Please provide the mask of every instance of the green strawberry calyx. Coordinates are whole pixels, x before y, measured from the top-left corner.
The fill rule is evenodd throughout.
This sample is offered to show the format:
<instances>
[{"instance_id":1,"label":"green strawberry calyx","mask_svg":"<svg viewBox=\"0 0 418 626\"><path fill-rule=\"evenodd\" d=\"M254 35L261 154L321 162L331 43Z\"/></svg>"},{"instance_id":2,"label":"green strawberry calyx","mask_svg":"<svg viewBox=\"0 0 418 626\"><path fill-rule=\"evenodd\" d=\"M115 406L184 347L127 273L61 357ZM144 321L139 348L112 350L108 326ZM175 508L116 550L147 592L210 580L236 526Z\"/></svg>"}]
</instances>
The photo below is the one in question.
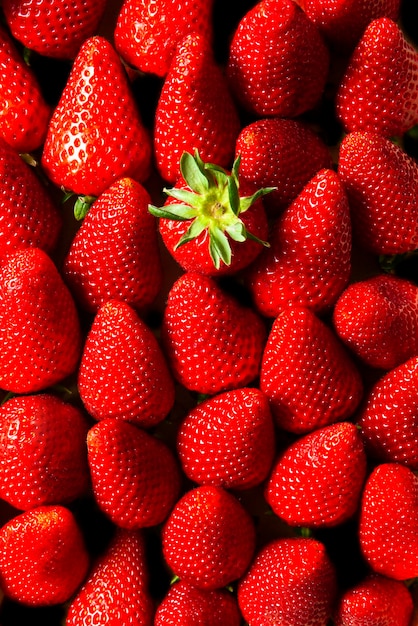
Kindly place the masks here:
<instances>
[{"instance_id":1,"label":"green strawberry calyx","mask_svg":"<svg viewBox=\"0 0 418 626\"><path fill-rule=\"evenodd\" d=\"M217 270L222 262L230 266L232 254L228 237L237 242L244 242L249 239L269 248L269 243L261 240L247 230L240 216L252 206L258 199L274 190L274 187L258 189L252 196L239 196L239 175L240 157L238 156L234 162L230 173L221 167L211 163L204 163L196 150L194 155L184 151L180 160L180 171L189 190L174 187L170 189L164 188L164 193L178 201L178 203L169 204L162 207L148 206L150 213L159 218L184 221L191 221L190 226L176 244L175 249L193 240L206 230L208 234L209 253Z\"/></svg>"}]
</instances>

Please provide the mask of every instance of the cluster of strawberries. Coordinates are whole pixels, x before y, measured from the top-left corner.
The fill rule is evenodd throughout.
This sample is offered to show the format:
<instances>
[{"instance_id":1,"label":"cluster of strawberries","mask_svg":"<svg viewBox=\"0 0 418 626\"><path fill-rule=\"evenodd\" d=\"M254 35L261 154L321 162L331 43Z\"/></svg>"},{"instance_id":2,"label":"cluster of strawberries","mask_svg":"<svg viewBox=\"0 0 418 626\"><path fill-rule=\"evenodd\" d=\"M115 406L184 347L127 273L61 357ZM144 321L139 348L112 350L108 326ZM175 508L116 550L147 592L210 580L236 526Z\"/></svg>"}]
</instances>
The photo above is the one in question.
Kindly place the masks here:
<instances>
[{"instance_id":1,"label":"cluster of strawberries","mask_svg":"<svg viewBox=\"0 0 418 626\"><path fill-rule=\"evenodd\" d=\"M128 0L112 5L104 0L50 1L3 0L0 33L0 383L3 401L0 410L0 624L7 626L44 610L42 622L72 626L328 626L413 626L418 620L415 602L418 560L418 285L398 270L418 250L418 163L405 144L418 122L418 52L401 27L402 0L262 0L241 5L224 48L219 48L218 3L214 0ZM53 59L67 76L55 102L49 100L38 68ZM140 89L150 75L158 85L149 124L142 118ZM333 536L355 553L341 559Z\"/></svg>"}]
</instances>

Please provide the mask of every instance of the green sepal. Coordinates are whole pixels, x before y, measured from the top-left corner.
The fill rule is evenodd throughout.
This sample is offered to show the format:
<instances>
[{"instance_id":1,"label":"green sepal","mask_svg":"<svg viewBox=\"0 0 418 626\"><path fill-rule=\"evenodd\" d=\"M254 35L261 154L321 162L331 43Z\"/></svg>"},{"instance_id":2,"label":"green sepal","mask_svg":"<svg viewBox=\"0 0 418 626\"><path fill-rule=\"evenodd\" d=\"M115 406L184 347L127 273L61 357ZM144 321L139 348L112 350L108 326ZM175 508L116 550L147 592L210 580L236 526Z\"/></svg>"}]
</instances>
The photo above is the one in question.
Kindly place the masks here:
<instances>
[{"instance_id":1,"label":"green sepal","mask_svg":"<svg viewBox=\"0 0 418 626\"><path fill-rule=\"evenodd\" d=\"M79 196L76 201L74 205L74 216L77 221L84 219L96 198L93 196L89 196Z\"/></svg>"},{"instance_id":2,"label":"green sepal","mask_svg":"<svg viewBox=\"0 0 418 626\"><path fill-rule=\"evenodd\" d=\"M180 160L180 171L183 177L187 182L187 183L192 190L197 193L205 193L208 189L211 181L208 178L207 174L205 173L203 161L200 159L197 150L194 158L190 153L186 152L183 153Z\"/></svg>"},{"instance_id":3,"label":"green sepal","mask_svg":"<svg viewBox=\"0 0 418 626\"><path fill-rule=\"evenodd\" d=\"M209 252L216 269L219 269L221 259L226 265L230 265L231 261L232 252L227 238L222 230L216 227L209 228Z\"/></svg>"},{"instance_id":4,"label":"green sepal","mask_svg":"<svg viewBox=\"0 0 418 626\"><path fill-rule=\"evenodd\" d=\"M176 249L196 238L205 230L205 227L199 220L195 219L192 223L188 230L184 233L175 246L175 250Z\"/></svg>"},{"instance_id":5,"label":"green sepal","mask_svg":"<svg viewBox=\"0 0 418 626\"><path fill-rule=\"evenodd\" d=\"M148 206L148 209L151 214L159 218L163 218L167 219L185 221L189 220L196 216L196 211L189 206L182 204L173 204L166 207L158 207L151 205Z\"/></svg>"}]
</instances>

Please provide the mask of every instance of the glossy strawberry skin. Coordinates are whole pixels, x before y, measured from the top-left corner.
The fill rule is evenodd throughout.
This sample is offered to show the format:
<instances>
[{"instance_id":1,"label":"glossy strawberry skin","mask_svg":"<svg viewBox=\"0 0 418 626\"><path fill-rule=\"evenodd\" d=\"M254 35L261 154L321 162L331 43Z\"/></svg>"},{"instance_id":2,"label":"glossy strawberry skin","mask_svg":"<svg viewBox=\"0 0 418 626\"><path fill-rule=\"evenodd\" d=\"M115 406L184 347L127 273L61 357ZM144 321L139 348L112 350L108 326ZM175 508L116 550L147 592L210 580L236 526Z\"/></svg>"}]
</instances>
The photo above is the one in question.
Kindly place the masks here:
<instances>
[{"instance_id":1,"label":"glossy strawberry skin","mask_svg":"<svg viewBox=\"0 0 418 626\"><path fill-rule=\"evenodd\" d=\"M23 510L47 504L68 503L88 493L90 485L87 458L86 437L88 429L88 422L84 414L76 407L64 402L54 395L43 394L12 397L0 407L0 452L2 459L0 471L0 490L1 498L16 508Z\"/></svg>"},{"instance_id":2,"label":"glossy strawberry skin","mask_svg":"<svg viewBox=\"0 0 418 626\"><path fill-rule=\"evenodd\" d=\"M168 295L162 324L161 335L165 353L175 379L190 390L210 395L235 388L246 386L258 376L266 332L263 320L248 307L242 305L232 296L223 291L215 279L195 272L187 272L178 278L172 286Z\"/></svg>"},{"instance_id":3,"label":"glossy strawberry skin","mask_svg":"<svg viewBox=\"0 0 418 626\"><path fill-rule=\"evenodd\" d=\"M236 580L244 573L250 562L255 548L255 528L251 517L235 497L221 488L212 486L199 486L185 493L176 504L162 530L163 554L168 565L178 577L200 589L209 590L219 589Z\"/></svg>"},{"instance_id":4,"label":"glossy strawberry skin","mask_svg":"<svg viewBox=\"0 0 418 626\"><path fill-rule=\"evenodd\" d=\"M77 302L87 311L96 313L99 307L109 300L116 299L126 302L142 312L153 303L162 285L162 270L157 238L156 220L148 211L150 196L141 184L129 178L122 178L115 182L97 199L89 210L71 244L63 265L63 275Z\"/></svg>"},{"instance_id":5,"label":"glossy strawberry skin","mask_svg":"<svg viewBox=\"0 0 418 626\"><path fill-rule=\"evenodd\" d=\"M311 311L307 308L290 306L282 311L274 321L263 353L260 377L260 389L269 397L271 410L278 426L290 432L302 434L337 421L344 421L354 413L363 395L363 384L359 372L344 347L330 328Z\"/></svg>"},{"instance_id":6,"label":"glossy strawberry skin","mask_svg":"<svg viewBox=\"0 0 418 626\"><path fill-rule=\"evenodd\" d=\"M272 464L275 451L275 436L273 422L267 398L261 391L255 388L242 388L219 394L202 402L190 411L180 425L177 437L177 451L184 471L191 480L198 484L210 484L230 489L248 489L260 484L267 476Z\"/></svg>"},{"instance_id":7,"label":"glossy strawberry skin","mask_svg":"<svg viewBox=\"0 0 418 626\"><path fill-rule=\"evenodd\" d=\"M172 2L168 0L158 0L151 5L135 0L124 0L118 16L114 36L116 48L124 60L142 72L155 74L160 77L166 76L168 72L177 47L185 36L192 33L197 33L211 43L213 38L212 14L213 0L188 0L181 2Z\"/></svg>"},{"instance_id":8,"label":"glossy strawberry skin","mask_svg":"<svg viewBox=\"0 0 418 626\"><path fill-rule=\"evenodd\" d=\"M132 531L124 529L117 529L110 543L89 571L88 576L69 605L66 621L66 626L81 626L91 622L92 616L111 626L118 626L122 624L135 624L139 626L152 626L153 604L149 590L149 575L144 536L138 531Z\"/></svg>"},{"instance_id":9,"label":"glossy strawberry skin","mask_svg":"<svg viewBox=\"0 0 418 626\"><path fill-rule=\"evenodd\" d=\"M17 393L30 393L44 389L62 381L75 372L81 353L82 342L79 318L74 302L55 265L48 255L39 248L17 249L8 255L0 268L0 339L2 346L2 356L0 360L0 388Z\"/></svg>"},{"instance_id":10,"label":"glossy strawberry skin","mask_svg":"<svg viewBox=\"0 0 418 626\"><path fill-rule=\"evenodd\" d=\"M241 580L238 587L238 602L245 620L253 626L263 626L269 622L299 626L324 626L328 623L337 591L335 571L323 544L314 539L296 538L285 538L272 541L259 550L248 571Z\"/></svg>"},{"instance_id":11,"label":"glossy strawberry skin","mask_svg":"<svg viewBox=\"0 0 418 626\"><path fill-rule=\"evenodd\" d=\"M99 420L112 417L132 421L141 426L148 428L162 421L169 413L174 403L174 385L163 354L155 336L132 307L122 302L111 300L100 307L95 317L85 342L78 374L78 385L80 396L86 409L94 419Z\"/></svg>"},{"instance_id":12,"label":"glossy strawberry skin","mask_svg":"<svg viewBox=\"0 0 418 626\"><path fill-rule=\"evenodd\" d=\"M230 46L227 72L233 93L244 108L258 117L267 117L274 116L286 118L296 117L313 108L322 96L328 72L329 60L329 52L316 27L293 0L262 0L246 13L240 21L234 34Z\"/></svg>"},{"instance_id":13,"label":"glossy strawberry skin","mask_svg":"<svg viewBox=\"0 0 418 626\"><path fill-rule=\"evenodd\" d=\"M60 505L39 506L21 513L4 524L0 530L0 576L3 590L7 597L24 605L35 607L55 605L65 602L71 597L83 580L89 567L89 558L80 528L70 510Z\"/></svg>"},{"instance_id":14,"label":"glossy strawberry skin","mask_svg":"<svg viewBox=\"0 0 418 626\"><path fill-rule=\"evenodd\" d=\"M88 458L92 480L93 494L98 505L117 526L129 529L136 529L153 526L163 522L176 502L179 494L181 481L178 465L170 449L160 440L134 425L123 420L106 418L91 428L87 436Z\"/></svg>"},{"instance_id":15,"label":"glossy strawberry skin","mask_svg":"<svg viewBox=\"0 0 418 626\"><path fill-rule=\"evenodd\" d=\"M198 150L202 159L225 168L232 166L235 144L240 128L240 122L237 110L230 94L226 80L222 71L215 61L212 48L207 40L197 34L191 34L183 39L177 50L162 88L155 112L154 137L154 150L157 168L163 179L174 184L180 176L179 161L183 152Z\"/></svg>"},{"instance_id":16,"label":"glossy strawberry skin","mask_svg":"<svg viewBox=\"0 0 418 626\"><path fill-rule=\"evenodd\" d=\"M366 250L377 255L389 255L400 254L415 250L418 245L417 232L418 208L416 199L418 191L418 166L414 159L398 146L382 136L368 132L356 132L346 135L341 144L338 165L338 173L345 186L351 210L354 241Z\"/></svg>"},{"instance_id":17,"label":"glossy strawberry skin","mask_svg":"<svg viewBox=\"0 0 418 626\"><path fill-rule=\"evenodd\" d=\"M254 304L258 311L268 317L276 317L282 308L292 302L297 305L305 306L319 314L330 310L348 283L351 271L351 225L348 201L343 187L336 173L331 170L320 170L304 188L297 198L274 223L269 239L270 247L264 250L246 274L245 281L251 292Z\"/></svg>"},{"instance_id":18,"label":"glossy strawberry skin","mask_svg":"<svg viewBox=\"0 0 418 626\"><path fill-rule=\"evenodd\" d=\"M366 561L374 572L398 580L405 580L417 577L418 567L418 478L410 469L399 463L383 463L375 468L367 480L363 492L359 524L359 536L361 548Z\"/></svg>"},{"instance_id":19,"label":"glossy strawberry skin","mask_svg":"<svg viewBox=\"0 0 418 626\"><path fill-rule=\"evenodd\" d=\"M334 326L340 338L363 362L372 367L388 370L400 365L408 359L418 354L418 287L411 281L387 274L382 274L349 285L339 298L334 308L333 317Z\"/></svg>"},{"instance_id":20,"label":"glossy strawberry skin","mask_svg":"<svg viewBox=\"0 0 418 626\"><path fill-rule=\"evenodd\" d=\"M127 176L142 182L150 175L151 144L149 135L143 124L120 59L112 45L104 37L96 36L85 40L77 55L67 82L50 121L42 156L42 164L47 175L55 185L82 195L97 196L104 192L116 179Z\"/></svg>"}]
</instances>

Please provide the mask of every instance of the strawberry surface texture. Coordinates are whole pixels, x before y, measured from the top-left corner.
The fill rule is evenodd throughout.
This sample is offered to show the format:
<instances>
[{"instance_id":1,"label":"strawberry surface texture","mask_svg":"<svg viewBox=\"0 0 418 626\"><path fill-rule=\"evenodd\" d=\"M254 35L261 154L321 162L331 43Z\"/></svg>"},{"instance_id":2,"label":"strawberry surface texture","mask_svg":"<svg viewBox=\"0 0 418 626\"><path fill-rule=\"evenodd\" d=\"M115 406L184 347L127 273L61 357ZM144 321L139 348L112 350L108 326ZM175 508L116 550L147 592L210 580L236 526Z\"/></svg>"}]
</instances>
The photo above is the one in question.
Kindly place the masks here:
<instances>
[{"instance_id":1,"label":"strawberry surface texture","mask_svg":"<svg viewBox=\"0 0 418 626\"><path fill-rule=\"evenodd\" d=\"M418 626L418 27L415 0L2 0L0 4L0 626L377 626Z\"/></svg>"}]
</instances>

